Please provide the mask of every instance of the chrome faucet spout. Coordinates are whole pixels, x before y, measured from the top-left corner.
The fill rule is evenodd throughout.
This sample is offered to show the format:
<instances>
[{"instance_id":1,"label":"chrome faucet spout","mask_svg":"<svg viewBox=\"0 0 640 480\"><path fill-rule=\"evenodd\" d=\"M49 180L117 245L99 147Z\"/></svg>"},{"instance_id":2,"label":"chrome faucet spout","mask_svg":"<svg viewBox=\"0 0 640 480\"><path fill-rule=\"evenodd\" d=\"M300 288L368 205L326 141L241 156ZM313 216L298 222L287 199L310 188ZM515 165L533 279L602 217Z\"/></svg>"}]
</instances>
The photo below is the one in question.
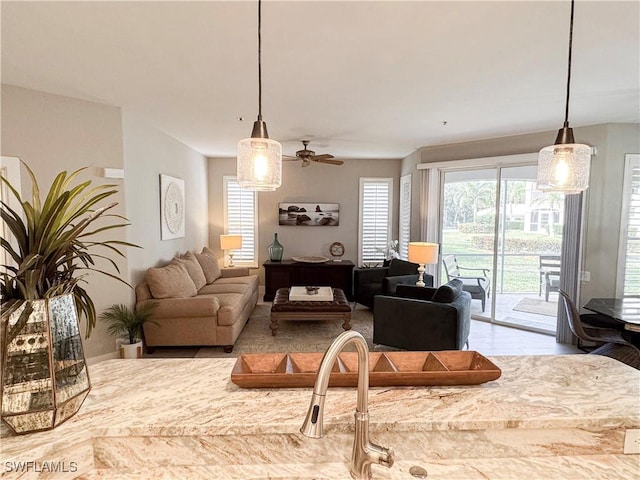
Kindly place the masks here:
<instances>
[{"instance_id":1,"label":"chrome faucet spout","mask_svg":"<svg viewBox=\"0 0 640 480\"><path fill-rule=\"evenodd\" d=\"M323 415L325 399L331 372L338 355L348 343L354 343L357 349L358 365L357 405L355 415L355 431L352 460L350 472L353 478L367 480L371 478L371 463L377 463L389 467L393 465L393 450L373 444L369 440L368 387L369 389L369 351L365 339L360 333L350 330L339 335L325 352L318 371L310 405L305 419L300 431L305 435L314 438L321 438L323 434Z\"/></svg>"}]
</instances>

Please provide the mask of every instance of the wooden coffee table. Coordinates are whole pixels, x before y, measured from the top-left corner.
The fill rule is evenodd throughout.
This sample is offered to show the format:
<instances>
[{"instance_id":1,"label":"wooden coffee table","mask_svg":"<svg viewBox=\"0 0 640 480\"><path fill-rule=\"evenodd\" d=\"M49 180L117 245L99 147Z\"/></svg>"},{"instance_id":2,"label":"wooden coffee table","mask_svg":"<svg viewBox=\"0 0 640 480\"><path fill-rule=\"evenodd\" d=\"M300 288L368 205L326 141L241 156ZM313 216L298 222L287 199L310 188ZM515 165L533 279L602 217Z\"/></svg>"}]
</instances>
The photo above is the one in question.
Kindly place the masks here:
<instances>
[{"instance_id":1,"label":"wooden coffee table","mask_svg":"<svg viewBox=\"0 0 640 480\"><path fill-rule=\"evenodd\" d=\"M343 322L342 326L345 331L351 329L351 307L342 289L333 288L333 301L289 301L289 288L279 288L276 293L271 309L271 318L270 328L273 336L275 336L279 327L278 322L281 320L328 320L341 319Z\"/></svg>"}]
</instances>

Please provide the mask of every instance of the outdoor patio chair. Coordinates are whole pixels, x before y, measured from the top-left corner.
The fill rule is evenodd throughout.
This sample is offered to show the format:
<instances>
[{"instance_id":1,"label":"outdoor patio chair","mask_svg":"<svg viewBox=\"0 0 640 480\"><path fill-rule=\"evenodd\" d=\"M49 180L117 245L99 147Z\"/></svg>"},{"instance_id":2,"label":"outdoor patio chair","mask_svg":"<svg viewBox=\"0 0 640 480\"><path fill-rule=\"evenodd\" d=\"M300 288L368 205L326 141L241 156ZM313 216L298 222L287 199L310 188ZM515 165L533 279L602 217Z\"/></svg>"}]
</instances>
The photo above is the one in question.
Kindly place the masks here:
<instances>
[{"instance_id":1,"label":"outdoor patio chair","mask_svg":"<svg viewBox=\"0 0 640 480\"><path fill-rule=\"evenodd\" d=\"M448 282L454 279L462 280L463 286L463 290L470 293L472 299L477 299L481 300L482 306L482 312L485 312L485 303L490 291L490 280L488 274L490 269L480 268L470 268L460 267L455 255L448 255L443 258L443 263ZM479 275L477 272L481 272Z\"/></svg>"},{"instance_id":2,"label":"outdoor patio chair","mask_svg":"<svg viewBox=\"0 0 640 480\"><path fill-rule=\"evenodd\" d=\"M570 328L574 334L579 339L589 342L594 342L601 346L588 353L607 356L640 370L640 350L629 341L623 337L622 332L613 329L588 326L582 322L581 317L575 304L567 293L559 289L558 292L564 303L565 310Z\"/></svg>"},{"instance_id":3,"label":"outdoor patio chair","mask_svg":"<svg viewBox=\"0 0 640 480\"><path fill-rule=\"evenodd\" d=\"M539 255L539 273L540 277L539 296L541 296L544 289L545 297L545 301L549 302L549 294L552 292L558 292L560 284L560 279L561 257L558 255Z\"/></svg>"}]
</instances>

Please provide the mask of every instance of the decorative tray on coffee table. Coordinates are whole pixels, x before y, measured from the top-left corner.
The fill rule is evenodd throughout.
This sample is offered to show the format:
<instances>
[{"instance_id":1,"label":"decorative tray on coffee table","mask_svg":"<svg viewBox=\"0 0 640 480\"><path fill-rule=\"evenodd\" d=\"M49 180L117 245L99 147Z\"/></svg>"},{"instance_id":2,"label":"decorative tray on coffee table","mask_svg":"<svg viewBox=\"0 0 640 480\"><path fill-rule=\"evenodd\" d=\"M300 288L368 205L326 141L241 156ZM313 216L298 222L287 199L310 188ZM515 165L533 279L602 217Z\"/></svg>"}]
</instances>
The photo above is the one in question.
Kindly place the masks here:
<instances>
[{"instance_id":1,"label":"decorative tray on coffee table","mask_svg":"<svg viewBox=\"0 0 640 480\"><path fill-rule=\"evenodd\" d=\"M403 351L399 352L369 352L369 376L370 386L426 386L475 385L498 379L501 375L501 370L487 358L475 351L442 351L432 352ZM263 354L245 354L238 357L231 374L232 382L243 388L276 388L313 387L320 364L324 353L265 353ZM342 352L338 356L330 376L329 386L338 387L357 386L357 352Z\"/></svg>"}]
</instances>

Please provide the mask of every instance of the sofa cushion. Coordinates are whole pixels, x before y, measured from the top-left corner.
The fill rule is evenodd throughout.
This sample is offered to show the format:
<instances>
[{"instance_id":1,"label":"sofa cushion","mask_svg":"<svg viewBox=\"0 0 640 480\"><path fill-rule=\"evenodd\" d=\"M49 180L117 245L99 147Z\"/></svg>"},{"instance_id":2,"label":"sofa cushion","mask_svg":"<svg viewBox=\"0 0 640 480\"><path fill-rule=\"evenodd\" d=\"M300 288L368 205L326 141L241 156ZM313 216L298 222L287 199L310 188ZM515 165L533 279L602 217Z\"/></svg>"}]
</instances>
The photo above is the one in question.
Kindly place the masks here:
<instances>
[{"instance_id":1,"label":"sofa cushion","mask_svg":"<svg viewBox=\"0 0 640 480\"><path fill-rule=\"evenodd\" d=\"M151 268L147 270L146 279L153 297L158 299L192 297L197 294L197 289L184 264L177 262L173 262L166 266L159 268Z\"/></svg>"},{"instance_id":2,"label":"sofa cushion","mask_svg":"<svg viewBox=\"0 0 640 480\"><path fill-rule=\"evenodd\" d=\"M195 285L197 290L203 287L207 282L202 268L199 262L196 258L193 252L188 252L181 256L175 258L175 260L183 264L186 268L189 275L193 281Z\"/></svg>"},{"instance_id":3,"label":"sofa cushion","mask_svg":"<svg viewBox=\"0 0 640 480\"><path fill-rule=\"evenodd\" d=\"M388 270L386 276L397 276L406 275L417 274L419 265L415 263L410 262L398 259L392 259L389 265Z\"/></svg>"},{"instance_id":4,"label":"sofa cushion","mask_svg":"<svg viewBox=\"0 0 640 480\"><path fill-rule=\"evenodd\" d=\"M241 320L240 316L245 306L247 299L251 296L247 293L242 294L236 293L220 293L215 295L219 302L220 307L217 313L217 325L232 325Z\"/></svg>"},{"instance_id":5,"label":"sofa cushion","mask_svg":"<svg viewBox=\"0 0 640 480\"><path fill-rule=\"evenodd\" d=\"M216 285L231 284L237 284L248 285L256 289L258 288L258 275L247 275L249 276L237 277L222 277L217 279L215 283Z\"/></svg>"},{"instance_id":6,"label":"sofa cushion","mask_svg":"<svg viewBox=\"0 0 640 480\"><path fill-rule=\"evenodd\" d=\"M223 284L216 282L213 284L209 284L204 286L198 291L198 295L206 295L224 293L239 293L243 294L252 288L250 285L237 283L229 284Z\"/></svg>"},{"instance_id":7,"label":"sofa cushion","mask_svg":"<svg viewBox=\"0 0 640 480\"><path fill-rule=\"evenodd\" d=\"M207 284L211 284L213 282L221 276L221 272L216 255L213 251L206 247L205 246L200 254L194 254L198 262L199 262L204 274Z\"/></svg>"},{"instance_id":8,"label":"sofa cushion","mask_svg":"<svg viewBox=\"0 0 640 480\"><path fill-rule=\"evenodd\" d=\"M433 296L432 301L442 303L451 303L459 296L463 289L463 285L461 281L457 279L452 279L452 280L438 288Z\"/></svg>"}]
</instances>

